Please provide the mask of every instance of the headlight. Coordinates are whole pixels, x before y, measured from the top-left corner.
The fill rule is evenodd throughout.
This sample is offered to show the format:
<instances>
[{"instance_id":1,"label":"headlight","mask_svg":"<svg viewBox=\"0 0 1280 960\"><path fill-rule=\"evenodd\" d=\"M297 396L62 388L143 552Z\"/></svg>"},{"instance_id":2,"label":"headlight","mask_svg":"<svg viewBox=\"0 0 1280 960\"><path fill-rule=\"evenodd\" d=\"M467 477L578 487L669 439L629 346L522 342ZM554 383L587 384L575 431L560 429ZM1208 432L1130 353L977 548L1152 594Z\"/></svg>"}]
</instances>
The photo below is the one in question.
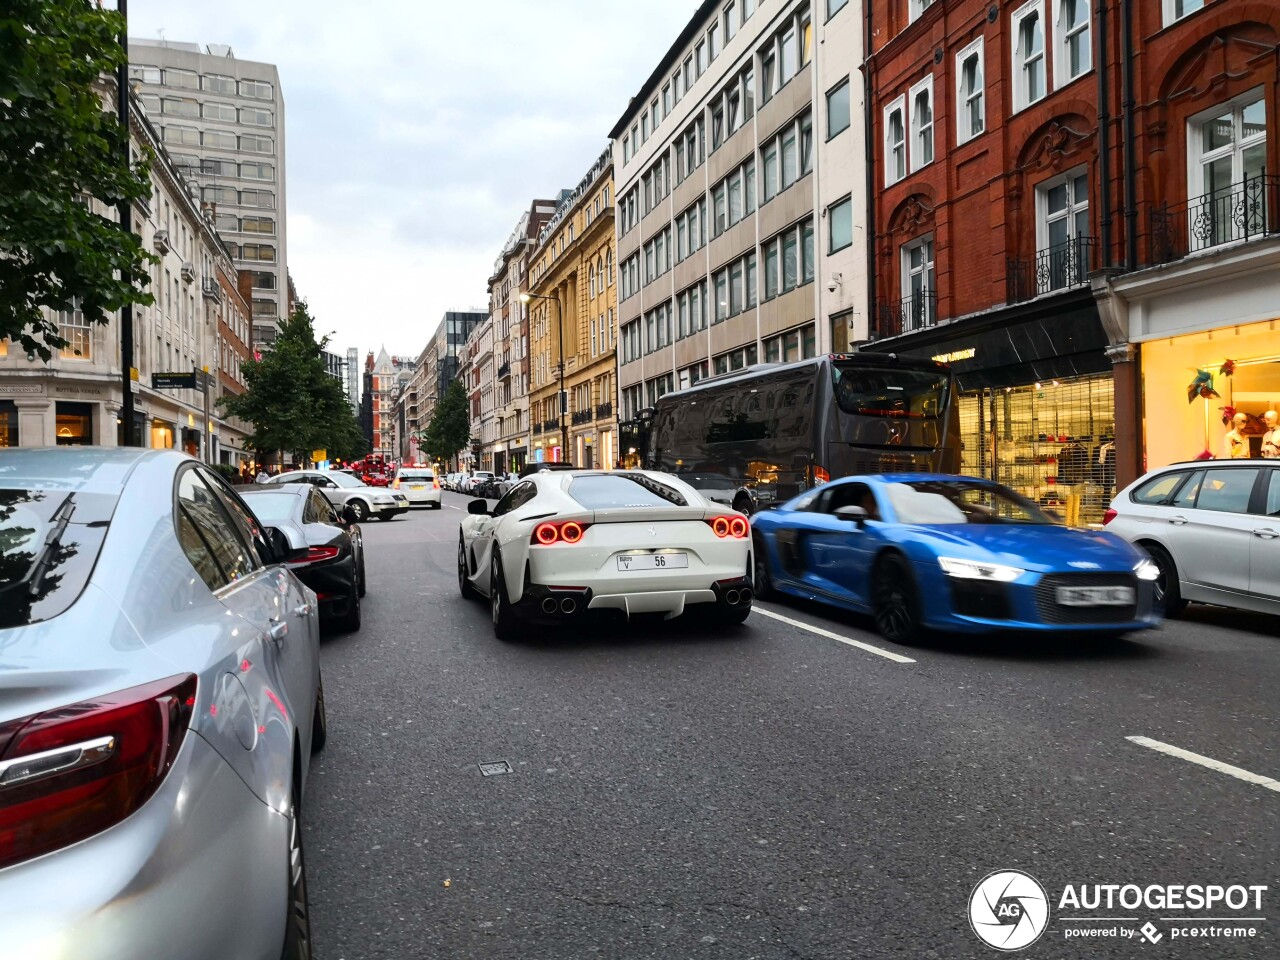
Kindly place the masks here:
<instances>
[{"instance_id":1,"label":"headlight","mask_svg":"<svg viewBox=\"0 0 1280 960\"><path fill-rule=\"evenodd\" d=\"M1156 563L1149 559L1143 559L1134 566L1134 572L1139 580L1148 581L1155 581L1159 579L1160 573L1159 567Z\"/></svg>"},{"instance_id":2,"label":"headlight","mask_svg":"<svg viewBox=\"0 0 1280 960\"><path fill-rule=\"evenodd\" d=\"M394 497L384 496L374 497L374 503L385 505L395 503Z\"/></svg>"},{"instance_id":3,"label":"headlight","mask_svg":"<svg viewBox=\"0 0 1280 960\"><path fill-rule=\"evenodd\" d=\"M1024 573L1023 569L1010 566L940 556L939 563L946 575L959 579L971 579L1004 582L1014 581Z\"/></svg>"}]
</instances>

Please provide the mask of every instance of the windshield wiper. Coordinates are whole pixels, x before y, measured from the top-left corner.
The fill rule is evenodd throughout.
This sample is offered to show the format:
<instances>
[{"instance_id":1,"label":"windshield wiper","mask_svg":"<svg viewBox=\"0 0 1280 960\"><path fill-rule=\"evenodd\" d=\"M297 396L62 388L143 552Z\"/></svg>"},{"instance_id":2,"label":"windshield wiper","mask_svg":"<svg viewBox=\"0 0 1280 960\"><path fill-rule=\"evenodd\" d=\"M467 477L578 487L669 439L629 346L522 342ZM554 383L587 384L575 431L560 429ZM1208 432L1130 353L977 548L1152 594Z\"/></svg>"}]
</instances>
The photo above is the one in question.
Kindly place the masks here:
<instances>
[{"instance_id":1,"label":"windshield wiper","mask_svg":"<svg viewBox=\"0 0 1280 960\"><path fill-rule=\"evenodd\" d=\"M47 572L51 565L51 559L54 551L60 543L74 511L72 496L68 495L51 516L52 525L27 577L27 591L32 596L37 596Z\"/></svg>"}]
</instances>

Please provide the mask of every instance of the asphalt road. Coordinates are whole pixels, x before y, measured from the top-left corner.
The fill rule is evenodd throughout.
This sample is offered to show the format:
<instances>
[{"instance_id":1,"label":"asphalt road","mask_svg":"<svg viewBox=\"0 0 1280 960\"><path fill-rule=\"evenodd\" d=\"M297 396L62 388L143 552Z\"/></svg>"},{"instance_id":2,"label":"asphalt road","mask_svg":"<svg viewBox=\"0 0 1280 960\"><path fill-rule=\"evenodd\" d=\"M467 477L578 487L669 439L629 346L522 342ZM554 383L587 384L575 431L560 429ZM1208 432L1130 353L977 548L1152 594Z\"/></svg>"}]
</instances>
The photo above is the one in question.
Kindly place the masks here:
<instances>
[{"instance_id":1,"label":"asphalt road","mask_svg":"<svg viewBox=\"0 0 1280 960\"><path fill-rule=\"evenodd\" d=\"M308 785L305 834L314 932L320 960L663 958L944 958L996 956L970 928L970 896L993 870L1020 869L1044 885L1051 916L1044 934L1022 954L1034 958L1184 957L1280 957L1280 791L1129 741L1141 736L1267 777L1280 777L1280 620L1199 606L1159 631L1105 646L989 638L890 648L863 619L800 603L764 604L737 630L670 622L501 643L493 637L485 605L458 597L454 563L463 497L445 493L445 509L365 525L369 589L360 633L326 638L322 652L330 735ZM1058 909L1068 884L1267 885L1257 909ZM1175 938L1176 927L1255 928L1255 937ZM807 629L806 625L912 659L907 664ZM512 773L485 777L478 764L507 760ZM1149 920L1159 942L1142 940L1137 928ZM1119 930L1084 939L1068 932ZM1233 919L1191 924L1188 917Z\"/></svg>"}]
</instances>

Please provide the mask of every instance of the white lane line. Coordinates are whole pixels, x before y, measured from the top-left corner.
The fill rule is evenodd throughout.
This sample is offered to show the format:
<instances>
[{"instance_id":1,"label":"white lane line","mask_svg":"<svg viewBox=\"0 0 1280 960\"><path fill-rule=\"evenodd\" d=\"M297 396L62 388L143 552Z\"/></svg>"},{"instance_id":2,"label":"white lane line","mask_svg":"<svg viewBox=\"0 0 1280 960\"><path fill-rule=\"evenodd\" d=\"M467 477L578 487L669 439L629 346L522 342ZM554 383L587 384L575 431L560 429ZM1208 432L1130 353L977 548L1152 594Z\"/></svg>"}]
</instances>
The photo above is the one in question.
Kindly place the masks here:
<instances>
[{"instance_id":1,"label":"white lane line","mask_svg":"<svg viewBox=\"0 0 1280 960\"><path fill-rule=\"evenodd\" d=\"M1280 780L1253 773L1242 768L1165 743L1142 736L1127 736L1127 740L1155 751L1179 758L1273 791L1280 792Z\"/></svg>"},{"instance_id":2,"label":"white lane line","mask_svg":"<svg viewBox=\"0 0 1280 960\"><path fill-rule=\"evenodd\" d=\"M765 610L758 606L753 606L752 613L762 615L826 638L834 640L886 658L899 663L915 663L913 659L815 626L769 611Z\"/></svg>"}]
</instances>

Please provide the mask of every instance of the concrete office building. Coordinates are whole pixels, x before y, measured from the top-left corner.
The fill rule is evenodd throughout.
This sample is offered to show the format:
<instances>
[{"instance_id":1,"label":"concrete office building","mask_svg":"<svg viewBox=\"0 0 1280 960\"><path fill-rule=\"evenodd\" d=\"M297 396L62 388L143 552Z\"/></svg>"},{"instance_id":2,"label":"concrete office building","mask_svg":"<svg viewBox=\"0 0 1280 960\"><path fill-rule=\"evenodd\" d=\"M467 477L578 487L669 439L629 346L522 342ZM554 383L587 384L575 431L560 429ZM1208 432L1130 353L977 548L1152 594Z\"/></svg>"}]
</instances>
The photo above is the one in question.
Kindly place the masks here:
<instances>
[{"instance_id":1,"label":"concrete office building","mask_svg":"<svg viewBox=\"0 0 1280 960\"><path fill-rule=\"evenodd\" d=\"M202 49L199 44L130 38L130 74L140 99L171 158L198 192L201 200L214 209L216 228L230 250L238 269L250 271L252 278L252 309L255 347L274 342L280 318L288 314L288 300L285 156L285 109L277 67L270 64L237 59L229 45L211 44Z\"/></svg>"},{"instance_id":2,"label":"concrete office building","mask_svg":"<svg viewBox=\"0 0 1280 960\"><path fill-rule=\"evenodd\" d=\"M783 361L809 357L867 336L866 190L861 79L861 4L828 0L711 0L702 4L612 130L617 191L619 370L621 417L627 421L666 392L761 361Z\"/></svg>"}]
</instances>

